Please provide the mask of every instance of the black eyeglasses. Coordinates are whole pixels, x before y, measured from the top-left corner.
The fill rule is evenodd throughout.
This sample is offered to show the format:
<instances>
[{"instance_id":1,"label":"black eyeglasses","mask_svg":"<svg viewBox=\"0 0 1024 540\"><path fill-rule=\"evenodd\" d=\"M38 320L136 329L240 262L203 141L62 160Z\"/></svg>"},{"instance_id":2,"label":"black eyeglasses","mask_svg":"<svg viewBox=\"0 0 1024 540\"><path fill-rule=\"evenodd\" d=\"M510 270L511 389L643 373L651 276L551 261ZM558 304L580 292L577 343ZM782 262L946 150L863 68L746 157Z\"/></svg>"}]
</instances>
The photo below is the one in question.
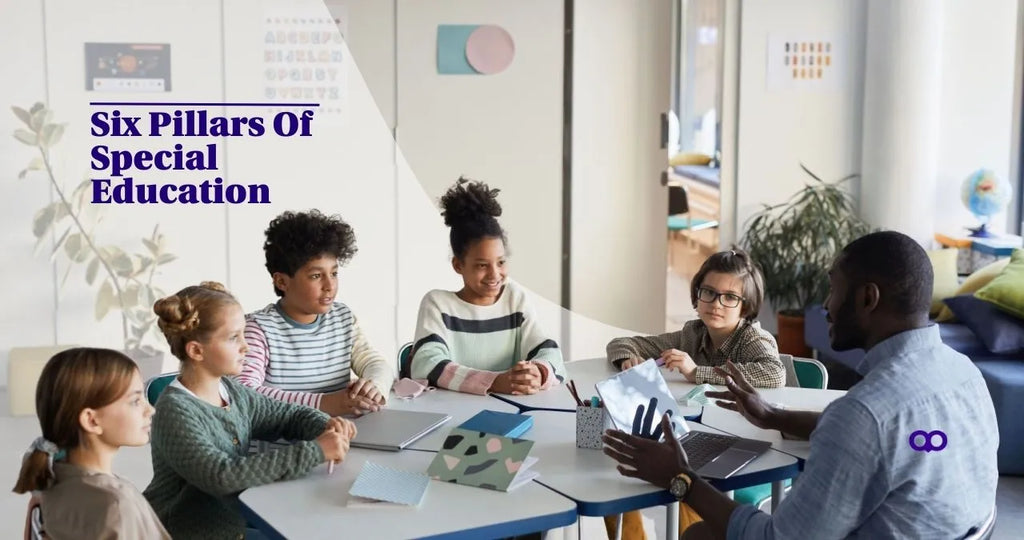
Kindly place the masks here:
<instances>
[{"instance_id":1,"label":"black eyeglasses","mask_svg":"<svg viewBox=\"0 0 1024 540\"><path fill-rule=\"evenodd\" d=\"M732 308L739 306L743 301L743 297L730 293L720 293L708 288L702 287L698 289L698 299L703 302L708 303L712 303L717 300L723 307Z\"/></svg>"}]
</instances>

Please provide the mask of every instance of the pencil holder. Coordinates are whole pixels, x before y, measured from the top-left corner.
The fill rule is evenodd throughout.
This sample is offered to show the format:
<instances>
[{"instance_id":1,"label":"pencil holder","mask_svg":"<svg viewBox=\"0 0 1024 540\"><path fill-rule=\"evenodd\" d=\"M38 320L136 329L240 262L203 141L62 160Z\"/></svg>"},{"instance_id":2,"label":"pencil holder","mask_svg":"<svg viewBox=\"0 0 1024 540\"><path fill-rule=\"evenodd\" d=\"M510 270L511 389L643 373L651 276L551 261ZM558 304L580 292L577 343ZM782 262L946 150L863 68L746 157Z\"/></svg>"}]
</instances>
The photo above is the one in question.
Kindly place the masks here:
<instances>
[{"instance_id":1,"label":"pencil holder","mask_svg":"<svg viewBox=\"0 0 1024 540\"><path fill-rule=\"evenodd\" d=\"M605 408L601 407L578 406L576 410L576 446L579 448L595 449L600 450L603 446L601 439L603 432L607 429L611 429L612 425L611 420Z\"/></svg>"}]
</instances>

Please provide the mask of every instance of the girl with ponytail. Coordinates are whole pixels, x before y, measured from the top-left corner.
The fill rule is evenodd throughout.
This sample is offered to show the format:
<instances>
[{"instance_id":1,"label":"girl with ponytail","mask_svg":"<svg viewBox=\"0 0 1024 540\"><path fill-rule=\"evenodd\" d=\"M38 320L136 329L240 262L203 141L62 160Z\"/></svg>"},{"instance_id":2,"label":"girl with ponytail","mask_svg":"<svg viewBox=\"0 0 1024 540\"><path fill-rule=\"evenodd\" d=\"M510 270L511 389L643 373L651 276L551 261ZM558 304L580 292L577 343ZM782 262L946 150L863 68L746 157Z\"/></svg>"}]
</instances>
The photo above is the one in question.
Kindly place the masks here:
<instances>
[{"instance_id":1,"label":"girl with ponytail","mask_svg":"<svg viewBox=\"0 0 1024 540\"><path fill-rule=\"evenodd\" d=\"M459 291L432 290L424 297L420 306L411 365L412 378L427 379L430 385L471 393L533 394L557 384L565 378L565 370L560 350L539 325L525 290L509 278L506 254L507 237L496 219L503 212L497 198L498 191L483 183L460 178L441 198L445 223L449 228L453 270L462 277L463 286Z\"/></svg>"},{"instance_id":2,"label":"girl with ponytail","mask_svg":"<svg viewBox=\"0 0 1024 540\"><path fill-rule=\"evenodd\" d=\"M36 387L36 409L42 433L33 443L25 457L19 477L13 491L17 493L40 492L43 525L46 537L55 540L76 538L113 538L166 539L170 537L145 499L133 485L111 473L113 457L121 446L143 446L149 441L150 421L153 410L143 394L143 381L135 363L126 356L113 350L94 348L74 348L56 354L45 365Z\"/></svg>"}]
</instances>

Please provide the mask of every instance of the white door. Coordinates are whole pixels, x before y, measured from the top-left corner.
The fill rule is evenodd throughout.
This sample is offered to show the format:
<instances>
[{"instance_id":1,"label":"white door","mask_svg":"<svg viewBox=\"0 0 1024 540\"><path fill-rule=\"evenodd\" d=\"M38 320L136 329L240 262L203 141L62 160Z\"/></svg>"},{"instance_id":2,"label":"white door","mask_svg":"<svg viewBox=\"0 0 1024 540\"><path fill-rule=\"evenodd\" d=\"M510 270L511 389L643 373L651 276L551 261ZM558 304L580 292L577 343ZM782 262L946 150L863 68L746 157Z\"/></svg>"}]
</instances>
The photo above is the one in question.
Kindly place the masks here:
<instances>
[{"instance_id":1,"label":"white door","mask_svg":"<svg viewBox=\"0 0 1024 540\"><path fill-rule=\"evenodd\" d=\"M646 0L642 2L623 2L619 0L590 0L575 3L573 68L571 306L574 313L572 331L573 357L603 356L607 333L626 329L648 333L664 332L665 320L667 190L661 183L661 174L667 167L667 150L663 148L660 115L670 109L672 0ZM602 327L582 316L617 328Z\"/></svg>"}]
</instances>

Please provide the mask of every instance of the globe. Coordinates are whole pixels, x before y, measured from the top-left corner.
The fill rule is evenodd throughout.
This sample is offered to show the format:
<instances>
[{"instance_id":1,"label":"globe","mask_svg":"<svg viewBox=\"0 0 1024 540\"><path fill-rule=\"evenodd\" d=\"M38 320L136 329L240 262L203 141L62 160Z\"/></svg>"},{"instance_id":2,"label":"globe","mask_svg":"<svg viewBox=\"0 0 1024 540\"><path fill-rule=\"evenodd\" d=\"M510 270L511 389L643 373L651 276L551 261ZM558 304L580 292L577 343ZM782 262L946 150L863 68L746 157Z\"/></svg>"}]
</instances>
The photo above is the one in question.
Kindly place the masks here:
<instances>
[{"instance_id":1,"label":"globe","mask_svg":"<svg viewBox=\"0 0 1024 540\"><path fill-rule=\"evenodd\" d=\"M961 185L961 199L965 207L978 218L981 224L978 228L970 229L973 237L990 237L995 236L986 229L987 224L993 215L998 214L1009 204L1012 194L1012 189L1009 182L996 176L991 170L979 169L968 176Z\"/></svg>"}]
</instances>

